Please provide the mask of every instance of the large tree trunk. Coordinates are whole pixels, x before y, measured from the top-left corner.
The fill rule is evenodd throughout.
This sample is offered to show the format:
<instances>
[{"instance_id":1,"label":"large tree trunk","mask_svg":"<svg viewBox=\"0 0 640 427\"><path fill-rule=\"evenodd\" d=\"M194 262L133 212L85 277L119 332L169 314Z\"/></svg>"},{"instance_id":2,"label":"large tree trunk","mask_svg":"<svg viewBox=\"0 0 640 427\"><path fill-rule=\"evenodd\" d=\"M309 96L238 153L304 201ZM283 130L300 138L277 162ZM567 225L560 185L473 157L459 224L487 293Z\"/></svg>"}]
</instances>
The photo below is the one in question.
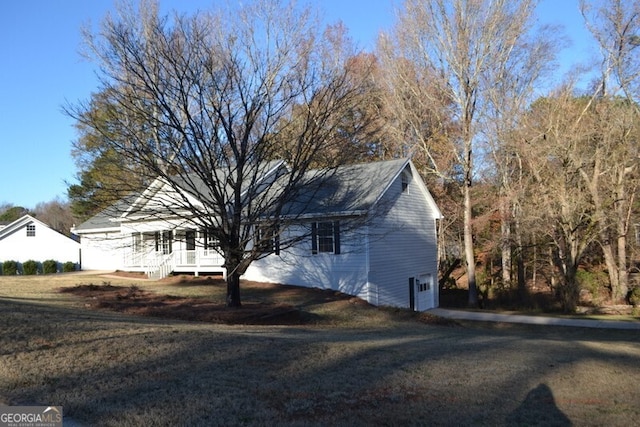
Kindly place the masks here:
<instances>
[{"instance_id":1,"label":"large tree trunk","mask_svg":"<svg viewBox=\"0 0 640 427\"><path fill-rule=\"evenodd\" d=\"M500 205L501 217L501 252L502 282L504 287L510 289L512 280L512 243L510 214L507 200L504 197Z\"/></svg>"},{"instance_id":2,"label":"large tree trunk","mask_svg":"<svg viewBox=\"0 0 640 427\"><path fill-rule=\"evenodd\" d=\"M613 246L609 240L608 236L601 236L601 238L604 242L601 246L604 258L606 268L608 273L609 281L611 287L611 291L613 299L615 300L615 294L618 287L619 279L619 272L615 254Z\"/></svg>"},{"instance_id":3,"label":"large tree trunk","mask_svg":"<svg viewBox=\"0 0 640 427\"><path fill-rule=\"evenodd\" d=\"M517 280L518 298L521 304L526 304L529 302L529 294L527 290L524 260L524 248L520 224L519 218L515 218L514 222L516 249L517 271ZM533 282L535 286L535 251L534 253L533 261L534 271ZM535 250L535 244L534 246L534 252Z\"/></svg>"},{"instance_id":4,"label":"large tree trunk","mask_svg":"<svg viewBox=\"0 0 640 427\"><path fill-rule=\"evenodd\" d=\"M555 290L563 312L568 313L572 313L576 310L579 299L579 285L577 281L577 265L574 258L572 248L568 249L564 249L559 246L556 251L552 251L552 258L555 265L561 273L561 280Z\"/></svg>"},{"instance_id":5,"label":"large tree trunk","mask_svg":"<svg viewBox=\"0 0 640 427\"><path fill-rule=\"evenodd\" d=\"M466 266L468 282L468 305L471 307L478 307L478 295L475 270L475 261L472 226L472 213L470 189L470 178L464 188L464 242Z\"/></svg>"},{"instance_id":6,"label":"large tree trunk","mask_svg":"<svg viewBox=\"0 0 640 427\"><path fill-rule=\"evenodd\" d=\"M575 313L579 301L580 287L577 278L577 272L582 250L578 237L573 233L569 233L564 237L564 241L558 245L555 259L555 263L562 273L562 280L557 289L559 299L563 312L568 313Z\"/></svg>"},{"instance_id":7,"label":"large tree trunk","mask_svg":"<svg viewBox=\"0 0 640 427\"><path fill-rule=\"evenodd\" d=\"M617 253L618 281L615 287L612 284L612 299L616 302L622 302L626 299L629 288L628 277L627 255L626 251L627 243L627 237L630 220L631 207L635 204L633 202L634 196L628 197L625 188L625 184L626 172L619 177L617 184L616 196L617 232ZM625 200L629 200L627 205L624 202Z\"/></svg>"},{"instance_id":8,"label":"large tree trunk","mask_svg":"<svg viewBox=\"0 0 640 427\"><path fill-rule=\"evenodd\" d=\"M227 275L227 307L237 308L241 307L240 286L240 274L235 270Z\"/></svg>"},{"instance_id":9,"label":"large tree trunk","mask_svg":"<svg viewBox=\"0 0 640 427\"><path fill-rule=\"evenodd\" d=\"M226 299L227 307L233 308L237 308L241 307L240 284L240 278L246 269L247 263L242 261L242 256L241 252L231 251L229 255L226 258L225 263L225 267L227 271L227 295Z\"/></svg>"},{"instance_id":10,"label":"large tree trunk","mask_svg":"<svg viewBox=\"0 0 640 427\"><path fill-rule=\"evenodd\" d=\"M618 238L618 279L617 286L613 290L612 297L615 302L624 302L628 293L628 279L626 247L626 234L621 234Z\"/></svg>"},{"instance_id":11,"label":"large tree trunk","mask_svg":"<svg viewBox=\"0 0 640 427\"><path fill-rule=\"evenodd\" d=\"M576 266L568 265L564 274L563 282L559 289L559 298L563 312L568 313L575 313L579 299L579 285L576 276L577 270Z\"/></svg>"},{"instance_id":12,"label":"large tree trunk","mask_svg":"<svg viewBox=\"0 0 640 427\"><path fill-rule=\"evenodd\" d=\"M626 254L626 239L628 219L621 202L617 202L616 211L615 244L611 241L615 240L610 237L609 230L605 229L600 233L600 240L606 267L608 272L609 280L611 288L611 297L614 302L623 302L627 295L628 289L628 278ZM598 218L601 223L605 223L606 215L602 210L598 210ZM618 188L617 196L620 201L624 196L624 192Z\"/></svg>"}]
</instances>

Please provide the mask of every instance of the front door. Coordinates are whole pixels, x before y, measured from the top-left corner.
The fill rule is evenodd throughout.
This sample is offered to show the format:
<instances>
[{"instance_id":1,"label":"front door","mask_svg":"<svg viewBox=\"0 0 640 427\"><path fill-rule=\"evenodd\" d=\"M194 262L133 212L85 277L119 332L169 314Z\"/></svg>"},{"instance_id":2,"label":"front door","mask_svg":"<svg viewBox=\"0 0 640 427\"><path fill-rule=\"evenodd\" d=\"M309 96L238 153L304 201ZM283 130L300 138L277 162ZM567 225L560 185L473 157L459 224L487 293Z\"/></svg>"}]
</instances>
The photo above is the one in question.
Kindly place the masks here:
<instances>
[{"instance_id":1,"label":"front door","mask_svg":"<svg viewBox=\"0 0 640 427\"><path fill-rule=\"evenodd\" d=\"M186 249L187 251L191 251L195 250L196 246L195 239L196 241L196 232L192 230L190 230L185 232Z\"/></svg>"}]
</instances>

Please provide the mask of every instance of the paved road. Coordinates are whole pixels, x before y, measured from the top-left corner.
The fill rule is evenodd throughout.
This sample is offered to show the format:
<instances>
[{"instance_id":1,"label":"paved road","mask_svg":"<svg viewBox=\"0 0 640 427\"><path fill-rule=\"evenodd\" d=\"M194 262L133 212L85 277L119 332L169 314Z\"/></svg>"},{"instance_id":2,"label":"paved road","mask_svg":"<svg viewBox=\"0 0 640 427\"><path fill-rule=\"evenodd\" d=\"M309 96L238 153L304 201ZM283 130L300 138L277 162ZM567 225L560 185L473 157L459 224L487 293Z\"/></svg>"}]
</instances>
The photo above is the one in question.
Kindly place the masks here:
<instances>
[{"instance_id":1,"label":"paved road","mask_svg":"<svg viewBox=\"0 0 640 427\"><path fill-rule=\"evenodd\" d=\"M516 315L460 310L455 310L439 308L428 310L428 313L445 318L477 321L515 323L542 325L597 328L623 329L630 330L640 330L640 322L607 320L581 319L562 318L554 317Z\"/></svg>"}]
</instances>

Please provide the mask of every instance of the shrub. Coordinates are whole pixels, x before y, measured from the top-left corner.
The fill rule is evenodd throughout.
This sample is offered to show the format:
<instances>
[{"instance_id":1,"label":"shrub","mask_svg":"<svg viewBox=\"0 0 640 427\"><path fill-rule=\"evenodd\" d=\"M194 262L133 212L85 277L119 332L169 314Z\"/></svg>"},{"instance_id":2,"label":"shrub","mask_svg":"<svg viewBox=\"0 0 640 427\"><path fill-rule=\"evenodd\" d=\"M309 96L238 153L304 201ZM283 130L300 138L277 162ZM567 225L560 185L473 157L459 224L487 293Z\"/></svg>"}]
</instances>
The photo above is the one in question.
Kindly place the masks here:
<instances>
[{"instance_id":1,"label":"shrub","mask_svg":"<svg viewBox=\"0 0 640 427\"><path fill-rule=\"evenodd\" d=\"M74 262L68 261L63 264L62 271L66 273L67 272L72 272L76 271L76 265Z\"/></svg>"},{"instance_id":2,"label":"shrub","mask_svg":"<svg viewBox=\"0 0 640 427\"><path fill-rule=\"evenodd\" d=\"M54 274L58 272L58 262L54 260L47 260L43 262L43 273L46 274Z\"/></svg>"},{"instance_id":3,"label":"shrub","mask_svg":"<svg viewBox=\"0 0 640 427\"><path fill-rule=\"evenodd\" d=\"M22 265L23 273L26 275L35 275L39 273L39 263L34 260L27 260L29 261L25 261Z\"/></svg>"},{"instance_id":4,"label":"shrub","mask_svg":"<svg viewBox=\"0 0 640 427\"><path fill-rule=\"evenodd\" d=\"M9 261L4 261L2 268L3 274L8 276L12 275L16 275L18 271L18 263L15 261L7 260Z\"/></svg>"}]
</instances>

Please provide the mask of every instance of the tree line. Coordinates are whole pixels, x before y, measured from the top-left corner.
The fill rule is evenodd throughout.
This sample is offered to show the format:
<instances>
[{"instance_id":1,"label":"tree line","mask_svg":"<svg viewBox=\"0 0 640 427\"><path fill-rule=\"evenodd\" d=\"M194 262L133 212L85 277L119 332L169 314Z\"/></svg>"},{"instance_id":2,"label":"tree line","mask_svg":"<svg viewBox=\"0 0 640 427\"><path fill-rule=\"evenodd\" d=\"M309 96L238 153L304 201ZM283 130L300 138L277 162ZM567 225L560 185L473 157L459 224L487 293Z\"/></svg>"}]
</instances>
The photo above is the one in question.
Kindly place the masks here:
<instances>
[{"instance_id":1,"label":"tree line","mask_svg":"<svg viewBox=\"0 0 640 427\"><path fill-rule=\"evenodd\" d=\"M319 189L339 165L411 156L445 215L439 226L441 283L465 282L470 305L476 306L488 291L503 291L525 305L532 286L550 288L564 311L574 311L580 298L579 270L587 268L606 272L608 279L600 285L612 302L623 302L627 298L636 261L634 240L638 178L638 103L640 67L640 1L582 0L578 5L600 55L597 64L580 73L577 66L559 85L549 87L564 40L561 29L536 24L536 0L404 0L393 29L380 35L374 51L358 50L342 24L322 25L317 10L288 2L256 1L240 6L188 14L161 14L157 2L121 3L117 14L105 18L99 31L85 31L87 53L100 67L100 86L87 101L65 107L79 131L72 153L78 168L78 183L68 187L73 213L82 220L161 178L163 184L174 190L181 205L204 228L215 229L229 270L229 305L239 305L239 275L262 254L255 251L256 229L246 225L262 220L262 230L275 230L291 212L285 212L307 181L310 170L324 170L314 183ZM253 186L262 172L257 164L283 158L293 173L265 199L256 193L250 205L241 195ZM180 191L186 187L206 203L197 206ZM464 277L450 278L458 265L464 267ZM586 77L592 81L586 89L579 84Z\"/></svg>"},{"instance_id":2,"label":"tree line","mask_svg":"<svg viewBox=\"0 0 640 427\"><path fill-rule=\"evenodd\" d=\"M20 206L15 206L11 203L5 202L0 203L0 224L8 224L15 221L23 216L28 214L43 222L53 229L67 236L71 236L71 229L77 221L71 210L71 203L59 198L55 198L47 202L39 202L34 208L30 209Z\"/></svg>"}]
</instances>

